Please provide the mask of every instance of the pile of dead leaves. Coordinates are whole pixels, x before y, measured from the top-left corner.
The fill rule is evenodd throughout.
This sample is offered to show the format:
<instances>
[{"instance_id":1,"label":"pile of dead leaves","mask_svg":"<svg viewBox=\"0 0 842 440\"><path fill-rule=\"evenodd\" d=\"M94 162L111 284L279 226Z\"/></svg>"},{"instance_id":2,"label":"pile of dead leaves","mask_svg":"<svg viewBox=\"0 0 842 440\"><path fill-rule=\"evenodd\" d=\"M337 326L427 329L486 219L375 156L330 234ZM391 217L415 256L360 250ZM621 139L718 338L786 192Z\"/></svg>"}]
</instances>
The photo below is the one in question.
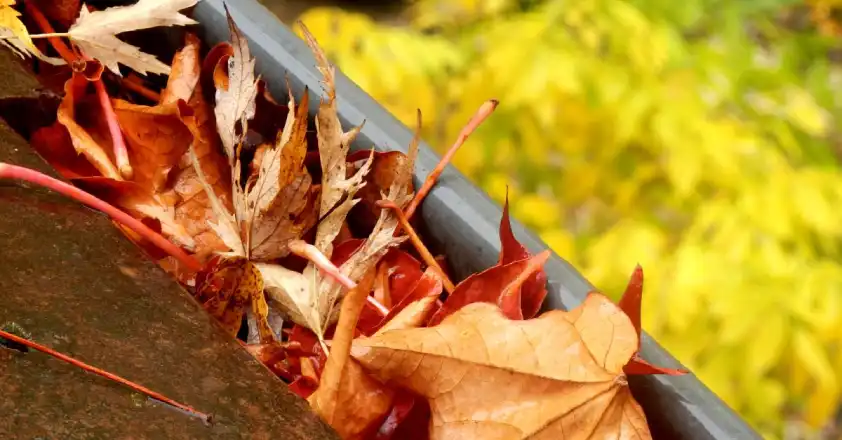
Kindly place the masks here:
<instances>
[{"instance_id":1,"label":"pile of dead leaves","mask_svg":"<svg viewBox=\"0 0 842 440\"><path fill-rule=\"evenodd\" d=\"M549 250L532 256L513 236L506 209L500 224L501 251L498 264L453 285L448 278L442 259L430 255L408 218L424 196L415 193L412 178L418 143L417 135L406 153L348 153L360 127L342 127L337 114L335 71L311 35L304 30L323 78L323 93L315 117L309 116L309 91L277 103L255 71L248 44L229 15L230 41L204 51L198 38L189 33L169 65L117 38L118 33L159 26L196 24L180 12L199 0L141 0L133 5L96 11L71 0L44 5L46 16L31 2L22 16L9 0L0 3L0 20L6 44L21 55L34 54L44 83L64 84L55 122L34 132L30 142L68 181L132 215L191 255L178 259L150 243L148 234L122 229L184 284L232 337L239 334L248 350L278 375L344 438L498 438L651 438L644 413L629 391L627 374L681 374L649 365L639 357L642 271L637 268L619 306L594 292L575 310L539 313L547 292L544 266ZM46 34L63 27L70 46L55 37L52 48L27 30L20 18L30 20ZM163 91L128 71L169 74Z\"/></svg>"}]
</instances>

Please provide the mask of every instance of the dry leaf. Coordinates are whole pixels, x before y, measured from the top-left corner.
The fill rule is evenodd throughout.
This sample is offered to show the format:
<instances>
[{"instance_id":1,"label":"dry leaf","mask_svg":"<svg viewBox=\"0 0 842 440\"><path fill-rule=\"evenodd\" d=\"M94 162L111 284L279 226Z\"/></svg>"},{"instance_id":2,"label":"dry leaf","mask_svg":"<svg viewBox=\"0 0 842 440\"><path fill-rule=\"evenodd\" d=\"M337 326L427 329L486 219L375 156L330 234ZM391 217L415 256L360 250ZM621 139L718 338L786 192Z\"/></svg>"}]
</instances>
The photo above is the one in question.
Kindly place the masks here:
<instances>
[{"instance_id":1,"label":"dry leaf","mask_svg":"<svg viewBox=\"0 0 842 440\"><path fill-rule=\"evenodd\" d=\"M351 354L369 371L382 380L403 386L427 398L432 409L431 438L534 439L651 439L642 409L633 399L622 370L637 349L638 338L628 317L607 298L599 294L590 294L582 305L570 312L552 311L532 320L512 321L504 317L495 305L484 303L470 304L447 318L437 327L384 332L374 337L354 340Z\"/></svg>"},{"instance_id":2,"label":"dry leaf","mask_svg":"<svg viewBox=\"0 0 842 440\"><path fill-rule=\"evenodd\" d=\"M315 411L338 432L343 439L361 439L369 436L392 408L395 392L371 378L355 360L348 357L357 321L373 282L374 271L370 271L361 283L359 288L351 291L344 298L331 349L319 386L308 400ZM390 330L416 328L428 317L436 298L431 295L409 305L391 321Z\"/></svg>"},{"instance_id":3,"label":"dry leaf","mask_svg":"<svg viewBox=\"0 0 842 440\"><path fill-rule=\"evenodd\" d=\"M248 240L251 258L262 260L268 260L288 255L288 242L300 237L302 233L316 222L314 198L311 189L311 178L304 165L307 145L306 139L308 108L308 94L306 90L297 108L291 93L289 97L287 120L275 145L265 150L260 159L257 177L254 181L247 184L246 205L248 212L238 214L239 218L245 219L249 234Z\"/></svg>"},{"instance_id":4,"label":"dry leaf","mask_svg":"<svg viewBox=\"0 0 842 440\"><path fill-rule=\"evenodd\" d=\"M228 12L226 5L226 14L230 31L231 45L233 49L233 54L224 56L220 59L220 63L227 63L228 71L228 81L226 87L217 89L215 112L217 128L223 144L224 150L229 159L229 163L233 166L235 159L235 149L246 132L248 120L252 119L255 114L255 101L257 93L257 81L254 74L255 60L251 57L247 41L241 33Z\"/></svg>"},{"instance_id":5,"label":"dry leaf","mask_svg":"<svg viewBox=\"0 0 842 440\"><path fill-rule=\"evenodd\" d=\"M140 0L133 5L114 7L90 13L84 4L76 21L68 31L69 36L82 50L87 56L95 58L115 74L120 75L118 64L123 64L144 75L148 72L170 74L170 67L151 55L141 51L136 47L119 40L115 35L120 33L160 26L183 26L197 23L197 22L177 12L196 4L199 0Z\"/></svg>"},{"instance_id":6,"label":"dry leaf","mask_svg":"<svg viewBox=\"0 0 842 440\"><path fill-rule=\"evenodd\" d=\"M88 160L103 176L117 180L123 180L110 155L110 151L103 148L101 144L94 139L89 132L78 123L76 110L77 102L81 100L88 85L88 80L81 75L75 74L65 84L65 95L57 111L57 119L68 131L74 147L78 153L85 156ZM89 113L93 113L95 106L89 106Z\"/></svg>"},{"instance_id":7,"label":"dry leaf","mask_svg":"<svg viewBox=\"0 0 842 440\"><path fill-rule=\"evenodd\" d=\"M378 330L376 334L381 334L388 331L421 327L430 317L435 309L435 303L442 290L441 280L439 278L437 288L438 289L427 291L433 293L416 300L402 308L400 312L390 319Z\"/></svg>"},{"instance_id":8,"label":"dry leaf","mask_svg":"<svg viewBox=\"0 0 842 440\"><path fill-rule=\"evenodd\" d=\"M285 314L295 323L311 329L317 329L321 327L322 320L317 314L313 294L314 290L310 284L315 280L309 280L303 275L279 265L258 263L256 265L262 274L266 291L274 301L278 302Z\"/></svg>"},{"instance_id":9,"label":"dry leaf","mask_svg":"<svg viewBox=\"0 0 842 440\"><path fill-rule=\"evenodd\" d=\"M346 158L351 144L361 127L356 127L347 133L343 132L337 113L335 86L335 68L328 62L324 53L313 36L305 26L301 24L307 42L317 61L317 66L323 77L323 82L327 98L321 100L316 118L316 126L319 154L322 172L322 184L319 216L323 219L317 230L315 246L329 258L332 253L332 243L336 237L349 211L358 202L352 198L364 184L363 180L371 165L372 155L352 177L347 177L347 165Z\"/></svg>"},{"instance_id":10,"label":"dry leaf","mask_svg":"<svg viewBox=\"0 0 842 440\"><path fill-rule=\"evenodd\" d=\"M357 280L370 269L392 248L405 241L407 237L403 236L395 237L395 233L399 224L398 218L391 209L382 209L378 219L370 235L360 248L349 257L347 261L340 266L340 270L352 280ZM395 177L389 189L387 194L383 195L385 199L394 202L397 206L404 207L412 200L412 174L420 140L420 111L415 134L408 148L407 158L403 168L395 170ZM319 286L319 308L321 316L327 316L326 325L332 322L333 318L331 313L337 300L341 293L341 286L335 281L326 279ZM308 266L305 270L305 275L316 270L313 266Z\"/></svg>"},{"instance_id":11,"label":"dry leaf","mask_svg":"<svg viewBox=\"0 0 842 440\"><path fill-rule=\"evenodd\" d=\"M263 291L263 283L260 274L255 266L243 258L230 258L221 260L197 281L196 298L210 315L215 317L230 335L235 336L241 327L243 315L250 301L258 292L262 297Z\"/></svg>"},{"instance_id":12,"label":"dry leaf","mask_svg":"<svg viewBox=\"0 0 842 440\"><path fill-rule=\"evenodd\" d=\"M265 261L286 256L289 252L287 245L316 222L315 194L311 187L311 179L303 163L306 153L307 93L298 108L290 93L286 122L274 145L263 147L253 163L256 171L243 186L241 180L243 164L235 152L248 121L255 115L255 95L259 89L253 73L254 62L249 53L247 42L238 29L229 14L229 26L233 43L230 54L222 52L229 46L220 46L216 76L220 65L228 65L228 75L219 75L215 112L217 128L221 136L223 147L233 167L231 182L233 202L233 213L220 201L211 202L217 221L208 223L233 254L259 261ZM211 184L204 175L199 175L209 197L213 198Z\"/></svg>"},{"instance_id":13,"label":"dry leaf","mask_svg":"<svg viewBox=\"0 0 842 440\"><path fill-rule=\"evenodd\" d=\"M150 107L131 103L118 99L112 100L115 112L126 142L130 162L134 171L132 180L155 193L163 192L170 171L175 167L193 140L193 135L181 119L177 103Z\"/></svg>"},{"instance_id":14,"label":"dry leaf","mask_svg":"<svg viewBox=\"0 0 842 440\"><path fill-rule=\"evenodd\" d=\"M99 173L84 156L77 153L67 129L57 121L53 124L36 130L29 139L30 145L58 172L67 179L100 175Z\"/></svg>"},{"instance_id":15,"label":"dry leaf","mask_svg":"<svg viewBox=\"0 0 842 440\"><path fill-rule=\"evenodd\" d=\"M175 55L167 86L162 93L160 106L177 103L179 117L193 136L192 148L208 185L222 206L229 210L233 207L230 181L231 171L227 160L223 155L216 130L211 107L205 100L202 85L199 81L201 72L199 58L200 41L194 35L187 33L185 47ZM207 223L216 218L211 202L198 177L191 158L191 154L187 151L181 158L176 168L170 173L171 193L164 196L172 201L175 211L175 220L183 226L196 243L195 250L198 258L204 259L211 253L225 251L229 249Z\"/></svg>"},{"instance_id":16,"label":"dry leaf","mask_svg":"<svg viewBox=\"0 0 842 440\"><path fill-rule=\"evenodd\" d=\"M166 87L161 93L159 101L159 105L164 106L175 104L179 100L190 101L199 87L199 83L201 72L201 60L200 56L201 42L197 36L191 33L186 33L185 40L185 45L174 55L171 68Z\"/></svg>"},{"instance_id":17,"label":"dry leaf","mask_svg":"<svg viewBox=\"0 0 842 440\"><path fill-rule=\"evenodd\" d=\"M388 412L391 407L393 392L365 374L362 369L350 358L349 353L358 317L373 284L374 272L370 271L363 279L356 288L350 291L343 301L339 321L332 342L330 354L328 358L318 387L308 400L314 411L318 414L338 432L343 439L358 438L364 433L374 428L376 423Z\"/></svg>"}]
</instances>

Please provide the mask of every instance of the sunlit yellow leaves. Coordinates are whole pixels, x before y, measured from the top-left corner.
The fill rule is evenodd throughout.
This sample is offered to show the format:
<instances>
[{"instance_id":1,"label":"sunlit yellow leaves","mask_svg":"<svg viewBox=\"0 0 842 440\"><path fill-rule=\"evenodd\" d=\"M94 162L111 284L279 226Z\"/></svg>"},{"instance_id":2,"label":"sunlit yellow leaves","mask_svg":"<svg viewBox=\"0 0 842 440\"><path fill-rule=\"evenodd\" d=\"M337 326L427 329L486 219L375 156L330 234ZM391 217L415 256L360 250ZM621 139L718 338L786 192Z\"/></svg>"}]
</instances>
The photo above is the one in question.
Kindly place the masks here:
<instances>
[{"instance_id":1,"label":"sunlit yellow leaves","mask_svg":"<svg viewBox=\"0 0 842 440\"><path fill-rule=\"evenodd\" d=\"M762 324L762 331L754 332L754 342L747 347L746 362L745 371L753 377L761 377L767 373L772 367L778 363L783 353L786 341L785 337L790 332L788 319L781 315L772 313L768 315Z\"/></svg>"},{"instance_id":2,"label":"sunlit yellow leaves","mask_svg":"<svg viewBox=\"0 0 842 440\"><path fill-rule=\"evenodd\" d=\"M798 329L794 335L793 341L795 354L799 363L805 368L814 379L814 385L810 395L807 400L807 421L813 425L818 425L832 414L838 402L839 391L836 376L821 344L809 333Z\"/></svg>"},{"instance_id":3,"label":"sunlit yellow leaves","mask_svg":"<svg viewBox=\"0 0 842 440\"><path fill-rule=\"evenodd\" d=\"M410 12L413 16L413 24L421 29L436 26L466 25L478 20L491 18L508 10L518 6L518 1L514 0L423 0L413 2Z\"/></svg>"},{"instance_id":4,"label":"sunlit yellow leaves","mask_svg":"<svg viewBox=\"0 0 842 440\"><path fill-rule=\"evenodd\" d=\"M535 228L540 230L562 226L562 218L560 208L551 196L545 196L534 194L525 194L520 197L516 206L513 210L513 215Z\"/></svg>"}]
</instances>

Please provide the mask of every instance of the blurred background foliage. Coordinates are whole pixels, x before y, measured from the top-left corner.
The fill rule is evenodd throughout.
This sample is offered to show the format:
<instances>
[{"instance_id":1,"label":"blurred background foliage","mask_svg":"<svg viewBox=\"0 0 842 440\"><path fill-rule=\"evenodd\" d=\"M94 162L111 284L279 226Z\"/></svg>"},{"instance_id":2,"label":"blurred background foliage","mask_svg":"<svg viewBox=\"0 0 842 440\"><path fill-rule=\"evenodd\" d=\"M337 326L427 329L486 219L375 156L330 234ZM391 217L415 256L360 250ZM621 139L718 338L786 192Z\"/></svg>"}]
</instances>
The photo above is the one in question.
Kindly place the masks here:
<instances>
[{"instance_id":1,"label":"blurred background foliage","mask_svg":"<svg viewBox=\"0 0 842 440\"><path fill-rule=\"evenodd\" d=\"M425 140L442 152L482 102L497 97L502 105L456 156L455 165L501 203L509 185L513 213L596 285L617 298L636 262L647 271L643 327L767 438L840 438L837 414L842 396L842 240L842 135L839 124L842 107L842 0L592 0L418 0L391 11L374 6L372 14L321 6L281 17L303 19L342 71L411 127L416 107L423 111Z\"/></svg>"}]
</instances>

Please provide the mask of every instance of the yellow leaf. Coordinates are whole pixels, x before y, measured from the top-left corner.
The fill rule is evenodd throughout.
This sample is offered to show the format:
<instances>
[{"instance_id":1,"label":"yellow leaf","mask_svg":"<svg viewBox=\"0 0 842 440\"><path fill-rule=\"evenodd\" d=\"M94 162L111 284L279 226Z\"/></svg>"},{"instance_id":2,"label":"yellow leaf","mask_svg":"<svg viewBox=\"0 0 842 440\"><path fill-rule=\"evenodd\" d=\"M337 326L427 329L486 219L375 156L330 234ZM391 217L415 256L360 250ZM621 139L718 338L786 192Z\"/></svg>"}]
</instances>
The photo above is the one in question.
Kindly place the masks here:
<instances>
[{"instance_id":1,"label":"yellow leaf","mask_svg":"<svg viewBox=\"0 0 842 440\"><path fill-rule=\"evenodd\" d=\"M29 33L25 26L19 18L21 14L11 6L15 6L15 0L0 0L0 44L7 47L19 56L23 58L30 54L35 56L41 60L54 65L64 64L63 60L43 55L33 43ZM2 37L7 37L7 39L2 39Z\"/></svg>"},{"instance_id":2,"label":"yellow leaf","mask_svg":"<svg viewBox=\"0 0 842 440\"><path fill-rule=\"evenodd\" d=\"M813 379L814 387L808 400L807 421L813 426L818 426L826 420L833 412L838 402L839 394L838 384L825 350L813 335L799 328L795 333L793 340L793 344L797 361L802 364Z\"/></svg>"},{"instance_id":3,"label":"yellow leaf","mask_svg":"<svg viewBox=\"0 0 842 440\"><path fill-rule=\"evenodd\" d=\"M762 327L762 331L755 332L752 338L752 342L748 344L745 356L746 370L752 377L761 377L778 362L783 352L785 341L785 337L789 329L788 321L782 314L776 313L768 313Z\"/></svg>"}]
</instances>

